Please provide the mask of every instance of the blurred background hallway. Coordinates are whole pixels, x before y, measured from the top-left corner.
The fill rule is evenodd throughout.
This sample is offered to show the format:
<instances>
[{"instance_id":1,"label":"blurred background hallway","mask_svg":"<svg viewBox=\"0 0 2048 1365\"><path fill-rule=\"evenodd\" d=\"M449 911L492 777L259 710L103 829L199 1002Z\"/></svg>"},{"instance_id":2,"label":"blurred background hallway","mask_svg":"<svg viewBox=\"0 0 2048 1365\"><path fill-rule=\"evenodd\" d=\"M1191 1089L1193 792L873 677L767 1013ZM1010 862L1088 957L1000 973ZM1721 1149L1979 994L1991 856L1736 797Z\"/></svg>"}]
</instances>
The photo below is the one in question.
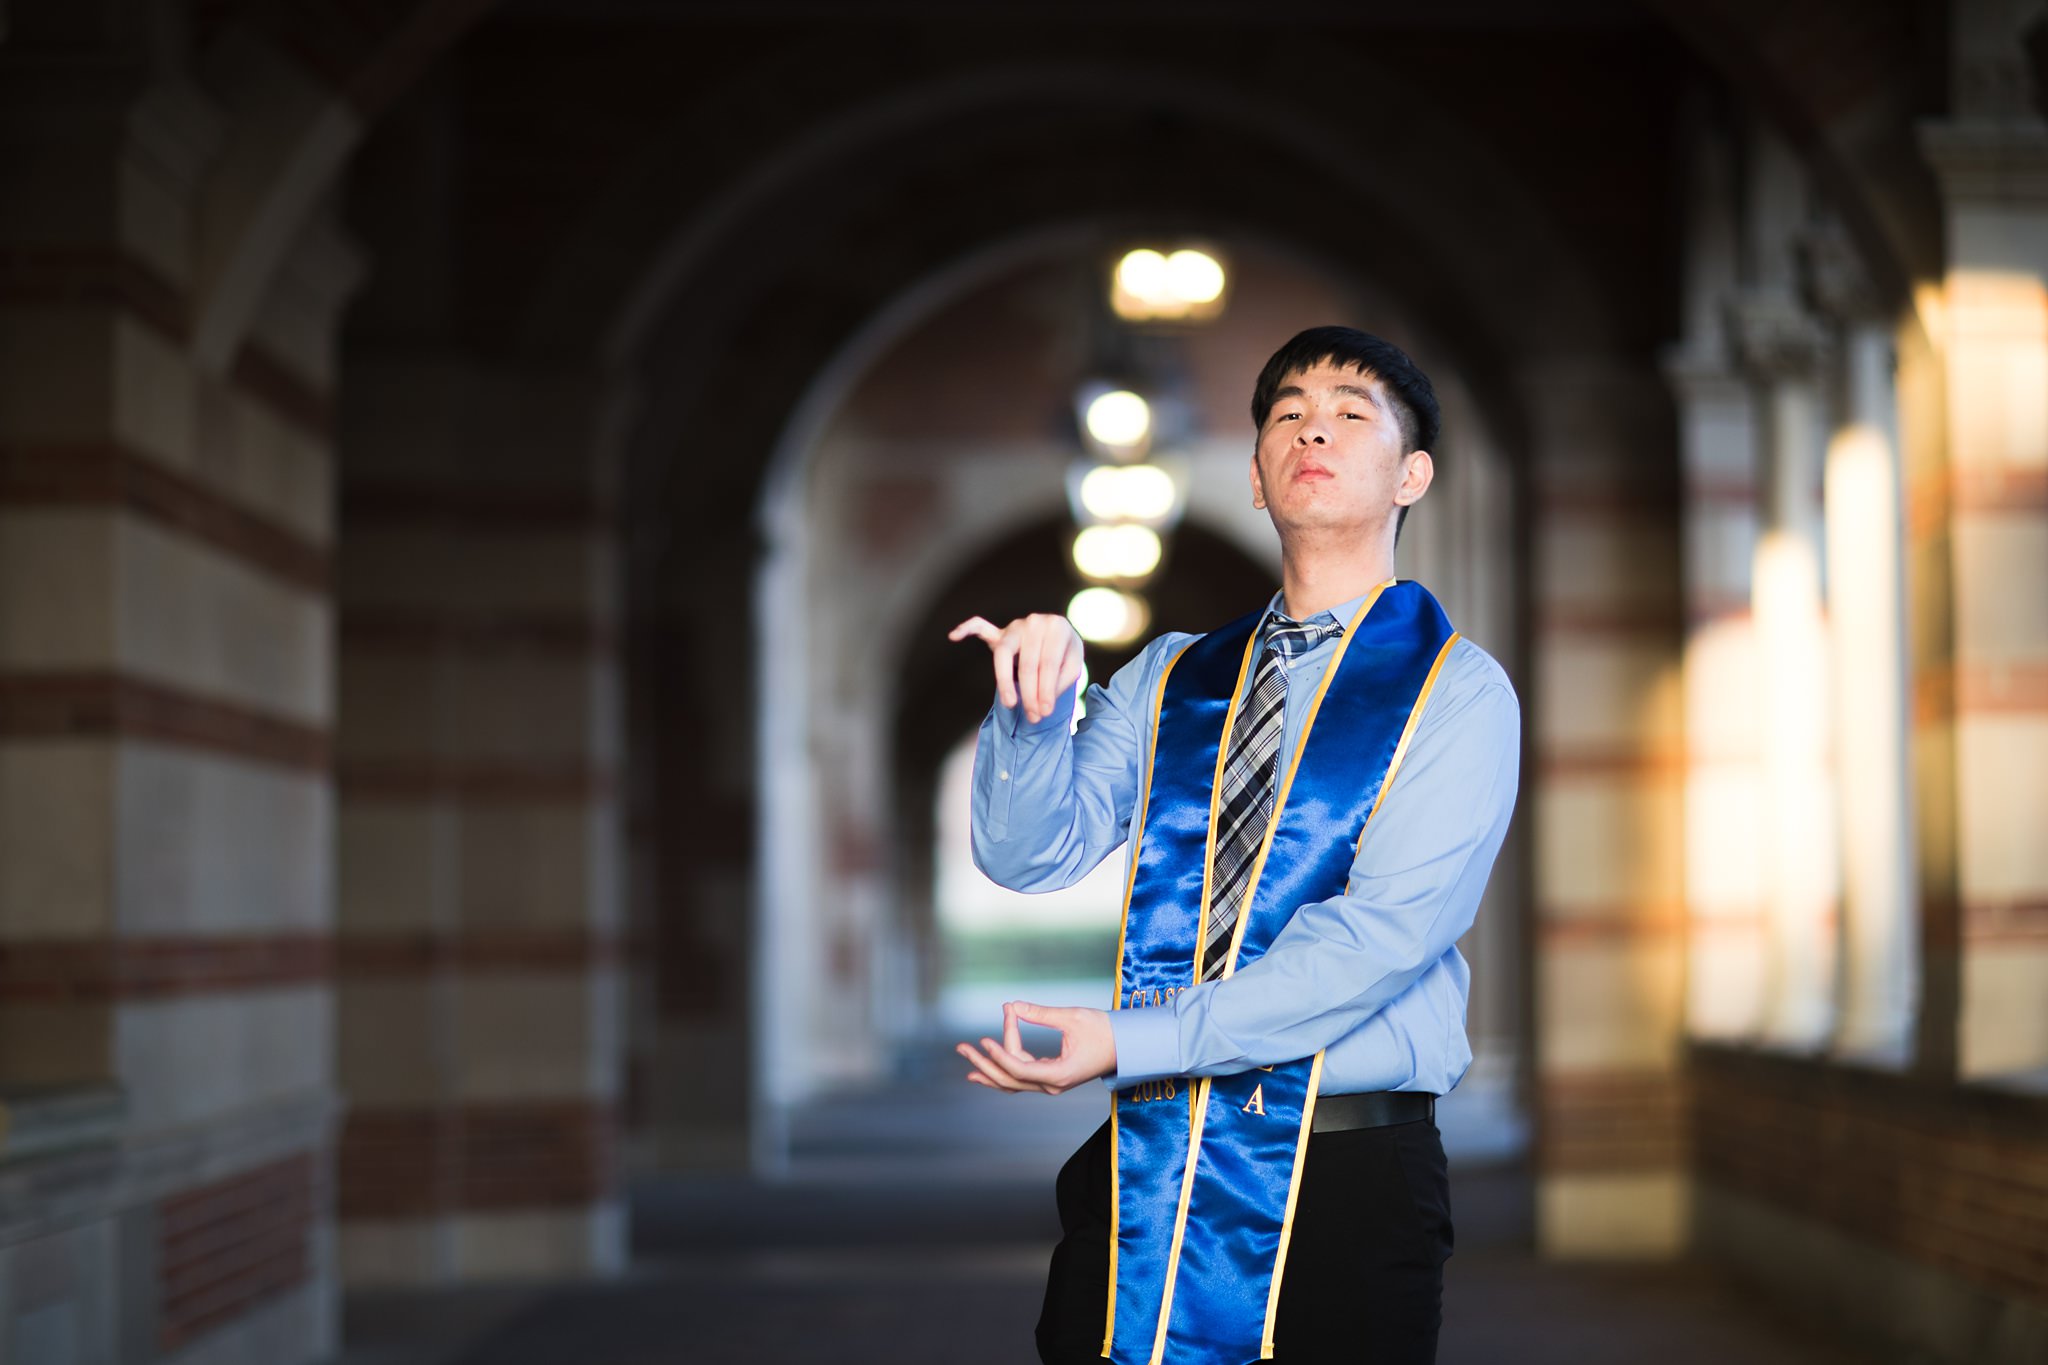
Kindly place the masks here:
<instances>
[{"instance_id":1,"label":"blurred background hallway","mask_svg":"<svg viewBox=\"0 0 2048 1365\"><path fill-rule=\"evenodd\" d=\"M387 1291L357 1296L348 1311L342 1365L642 1365L674 1361L796 1361L851 1365L868 1362L1028 1364L1050 1245L1058 1235L1050 1188L1058 1163L1103 1117L1102 1096L1080 1091L1039 1105L998 1098L956 1084L953 1055L934 1056L929 1074L805 1105L795 1125L788 1180L770 1182L701 1175L646 1176L631 1188L633 1270L618 1279L574 1285ZM1696 1262L1547 1262L1535 1256L1527 1165L1483 1159L1453 1169L1459 1247L1448 1271L1442 1365L1621 1365L1653 1358L1666 1365L1862 1365L1877 1360Z\"/></svg>"},{"instance_id":2,"label":"blurred background hallway","mask_svg":"<svg viewBox=\"0 0 2048 1365\"><path fill-rule=\"evenodd\" d=\"M513 1362L600 1334L620 1359L719 1359L674 1334L760 1328L798 1360L902 1330L905 1358L993 1359L1027 1349L1053 1169L1091 1122L1082 1101L993 1107L933 1059L1012 995L1106 1001L1122 862L1051 898L998 893L966 856L967 745L988 704L984 659L943 639L964 616L1067 610L1102 681L1156 631L1208 629L1267 597L1279 568L1272 530L1245 495L1249 388L1265 356L1301 327L1345 321L1405 346L1444 400L1437 482L1404 531L1399 560L1510 673L1525 708L1521 803L1466 953L1474 1065L1442 1110L1466 1209L1447 1358L1599 1357L2040 1362L2048 1353L2048 31L2042 0L1305 0L1285 10L1227 0L0 0L0 1360L7 1365L304 1365L420 1350ZM959 1316L905 1327L922 1286L954 1285ZM900 1226L873 1210L915 1177Z\"/></svg>"}]
</instances>

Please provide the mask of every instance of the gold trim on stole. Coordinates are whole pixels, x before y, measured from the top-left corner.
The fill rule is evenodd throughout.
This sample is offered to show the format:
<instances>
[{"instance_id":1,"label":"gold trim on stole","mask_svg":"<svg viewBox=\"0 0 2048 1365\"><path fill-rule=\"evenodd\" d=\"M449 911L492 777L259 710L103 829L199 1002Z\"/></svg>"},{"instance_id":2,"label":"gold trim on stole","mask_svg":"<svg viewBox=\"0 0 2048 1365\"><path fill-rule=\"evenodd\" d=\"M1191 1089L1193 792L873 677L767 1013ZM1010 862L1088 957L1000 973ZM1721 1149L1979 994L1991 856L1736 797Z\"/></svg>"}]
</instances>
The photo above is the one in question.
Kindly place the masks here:
<instances>
[{"instance_id":1,"label":"gold trim on stole","mask_svg":"<svg viewBox=\"0 0 2048 1365\"><path fill-rule=\"evenodd\" d=\"M1302 1117L1295 1162L1269 1292L1260 1360L1272 1359L1274 1351L1274 1320L1305 1162L1305 1151L1312 1126L1312 1116L1318 1092L1325 1051L1319 1050L1315 1055ZM1395 779L1433 689L1451 651L1462 636L1454 631L1442 646L1418 694L1367 819L1366 826L1381 807ZM1357 847L1362 847L1364 832L1362 828Z\"/></svg>"},{"instance_id":2,"label":"gold trim on stole","mask_svg":"<svg viewBox=\"0 0 2048 1365\"><path fill-rule=\"evenodd\" d=\"M1167 681L1183 654L1195 641L1188 641L1164 667L1155 695L1152 728L1138 803L1134 811L1126 886L1121 911L1112 1010L1122 1008L1121 970L1126 944L1130 901L1133 893L1144 824L1149 805L1149 788L1156 752L1159 720ZM1119 1216L1118 1105L1116 1090L1111 1090L1111 1179L1108 1299L1102 1356L1109 1356L1115 1321Z\"/></svg>"},{"instance_id":3,"label":"gold trim on stole","mask_svg":"<svg viewBox=\"0 0 2048 1365\"><path fill-rule=\"evenodd\" d=\"M1312 1117L1319 1090L1319 1086L1326 1050L1320 1049L1314 1054L1311 1074L1307 1087L1295 1157L1265 1312L1260 1360L1273 1358L1275 1316L1305 1162L1306 1149L1312 1129Z\"/></svg>"},{"instance_id":4,"label":"gold trim on stole","mask_svg":"<svg viewBox=\"0 0 2048 1365\"><path fill-rule=\"evenodd\" d=\"M1304 721L1295 756L1279 788L1243 896L1222 977L1232 976L1260 879L1303 752L1323 700L1356 633L1384 590L1398 580L1390 579L1375 586L1339 639L1337 650L1322 675ZM1203 1077L1191 1107L1191 1126L1187 1162L1166 1270L1151 1365L1161 1364L1177 1281L1178 1266L1212 1081ZM1227 712L1212 794L1208 837L1205 843L1203 896L1196 945L1194 979L1198 984L1203 978L1203 962L1221 784L1229 738L1244 700L1244 680L1259 638L1256 626L1247 646ZM1283 1239L1290 1228L1283 1220Z\"/></svg>"}]
</instances>

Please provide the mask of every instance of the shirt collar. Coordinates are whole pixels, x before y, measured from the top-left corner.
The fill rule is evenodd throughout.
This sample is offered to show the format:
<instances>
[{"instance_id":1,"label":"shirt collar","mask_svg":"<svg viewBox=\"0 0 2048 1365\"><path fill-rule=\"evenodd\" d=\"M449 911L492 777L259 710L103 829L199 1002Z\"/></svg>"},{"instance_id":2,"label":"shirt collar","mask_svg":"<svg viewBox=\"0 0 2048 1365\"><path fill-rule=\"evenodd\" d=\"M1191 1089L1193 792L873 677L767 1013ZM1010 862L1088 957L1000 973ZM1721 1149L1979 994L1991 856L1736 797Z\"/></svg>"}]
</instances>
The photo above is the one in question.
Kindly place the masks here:
<instances>
[{"instance_id":1,"label":"shirt collar","mask_svg":"<svg viewBox=\"0 0 2048 1365\"><path fill-rule=\"evenodd\" d=\"M1317 614L1312 621L1328 618L1342 628L1346 628L1369 596L1376 588ZM1269 602L1266 615L1260 619L1262 629L1268 616L1277 616L1284 620L1293 620L1284 611L1284 592L1276 590Z\"/></svg>"}]
</instances>

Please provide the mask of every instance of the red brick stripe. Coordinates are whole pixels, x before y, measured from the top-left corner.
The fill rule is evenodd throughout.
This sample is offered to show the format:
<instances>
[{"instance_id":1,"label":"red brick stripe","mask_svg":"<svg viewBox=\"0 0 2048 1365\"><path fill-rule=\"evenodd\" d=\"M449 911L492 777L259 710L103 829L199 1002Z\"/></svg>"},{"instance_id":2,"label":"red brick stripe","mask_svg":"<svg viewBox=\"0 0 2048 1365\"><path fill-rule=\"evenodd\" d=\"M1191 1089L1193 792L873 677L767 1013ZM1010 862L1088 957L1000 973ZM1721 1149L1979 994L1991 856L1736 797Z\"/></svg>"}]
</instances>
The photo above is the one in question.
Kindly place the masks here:
<instances>
[{"instance_id":1,"label":"red brick stripe","mask_svg":"<svg viewBox=\"0 0 2048 1365\"><path fill-rule=\"evenodd\" d=\"M1957 711L1966 714L2048 714L2048 661L2027 661L1996 665L1968 664L1955 668L1955 700Z\"/></svg>"},{"instance_id":2,"label":"red brick stripe","mask_svg":"<svg viewBox=\"0 0 2048 1365\"><path fill-rule=\"evenodd\" d=\"M440 484L352 481L342 488L341 519L351 529L361 526L478 532L531 533L616 532L619 522L617 505L580 485L522 488L488 484Z\"/></svg>"},{"instance_id":3,"label":"red brick stripe","mask_svg":"<svg viewBox=\"0 0 2048 1365\"><path fill-rule=\"evenodd\" d=\"M86 938L0 942L0 999L10 1004L156 1000L182 996L305 986L326 981L331 973L331 941L323 934L197 936L173 938Z\"/></svg>"},{"instance_id":4,"label":"red brick stripe","mask_svg":"<svg viewBox=\"0 0 2048 1365\"><path fill-rule=\"evenodd\" d=\"M236 356L230 377L238 389L292 424L331 444L335 426L332 400L323 389L300 376L274 354L253 343L245 343Z\"/></svg>"},{"instance_id":5,"label":"red brick stripe","mask_svg":"<svg viewBox=\"0 0 2048 1365\"><path fill-rule=\"evenodd\" d=\"M1914 677L1914 717L1916 725L1942 724L1962 714L1991 715L2048 714L2048 663L2034 659L1995 664L1970 663L1928 667Z\"/></svg>"},{"instance_id":6,"label":"red brick stripe","mask_svg":"<svg viewBox=\"0 0 2048 1365\"><path fill-rule=\"evenodd\" d=\"M1628 484L1614 481L1590 482L1575 485L1555 484L1537 488L1534 499L1538 513L1546 522L1556 519L1587 519L1633 524L1658 521L1680 511L1680 494L1676 488L1658 485Z\"/></svg>"},{"instance_id":7,"label":"red brick stripe","mask_svg":"<svg viewBox=\"0 0 2048 1365\"><path fill-rule=\"evenodd\" d=\"M1704 503L1717 503L1725 506L1746 507L1757 511L1759 492L1754 481L1746 477L1725 474L1692 476L1686 479L1683 486L1684 497L1687 506Z\"/></svg>"},{"instance_id":8,"label":"red brick stripe","mask_svg":"<svg viewBox=\"0 0 2048 1365\"><path fill-rule=\"evenodd\" d=\"M585 929L473 931L456 934L344 934L335 941L337 974L346 979L373 979L420 976L446 970L467 972L578 971L618 965L622 946L614 936Z\"/></svg>"},{"instance_id":9,"label":"red brick stripe","mask_svg":"<svg viewBox=\"0 0 2048 1365\"><path fill-rule=\"evenodd\" d=\"M316 1166L312 1153L302 1153L166 1199L159 1207L159 1349L168 1353L245 1314L265 1300L310 1278L310 1236L315 1210Z\"/></svg>"},{"instance_id":10,"label":"red brick stripe","mask_svg":"<svg viewBox=\"0 0 2048 1365\"><path fill-rule=\"evenodd\" d=\"M1538 937L1545 947L1566 946L1634 939L1667 938L1686 933L1692 927L1681 907L1670 905L1627 906L1589 909L1576 907L1568 909L1553 906L1540 909L1536 924Z\"/></svg>"},{"instance_id":11,"label":"red brick stripe","mask_svg":"<svg viewBox=\"0 0 2048 1365\"><path fill-rule=\"evenodd\" d=\"M588 659L613 657L620 643L611 625L564 613L456 613L348 608L341 614L340 637L344 651L417 654L442 652L509 654Z\"/></svg>"},{"instance_id":12,"label":"red brick stripe","mask_svg":"<svg viewBox=\"0 0 2048 1365\"><path fill-rule=\"evenodd\" d=\"M203 542L299 588L325 597L331 589L331 562L327 548L244 507L204 485L110 441L29 446L0 447L0 506L123 508Z\"/></svg>"},{"instance_id":13,"label":"red brick stripe","mask_svg":"<svg viewBox=\"0 0 2048 1365\"><path fill-rule=\"evenodd\" d=\"M1915 479L1907 492L1906 517L1909 538L1918 542L1945 532L1952 516L1959 512L1981 515L2001 513L2048 514L2048 470L1974 466L1946 468Z\"/></svg>"},{"instance_id":14,"label":"red brick stripe","mask_svg":"<svg viewBox=\"0 0 2048 1365\"><path fill-rule=\"evenodd\" d=\"M381 761L344 761L339 768L339 786L344 797L362 800L404 802L451 800L474 804L582 804L607 798L613 791L614 779L609 770L575 761L472 763L433 759Z\"/></svg>"},{"instance_id":15,"label":"red brick stripe","mask_svg":"<svg viewBox=\"0 0 2048 1365\"><path fill-rule=\"evenodd\" d=\"M187 292L143 259L115 247L51 246L0 250L0 308L100 308L125 312L180 349L190 344L193 328L193 309ZM332 435L331 403L323 392L300 377L268 349L253 341L245 343L228 378L236 389L283 419L325 440Z\"/></svg>"},{"instance_id":16,"label":"red brick stripe","mask_svg":"<svg viewBox=\"0 0 2048 1365\"><path fill-rule=\"evenodd\" d=\"M101 247L51 246L0 250L0 305L9 308L105 308L125 310L173 342L182 345L191 333L191 308L183 291L146 262L118 249Z\"/></svg>"},{"instance_id":17,"label":"red brick stripe","mask_svg":"<svg viewBox=\"0 0 2048 1365\"><path fill-rule=\"evenodd\" d=\"M435 1216L452 1212L585 1207L606 1198L616 1186L617 1112L611 1101L572 1099L513 1103L482 1103L437 1108L361 1107L351 1110L341 1139L339 1207L343 1220L384 1220Z\"/></svg>"},{"instance_id":18,"label":"red brick stripe","mask_svg":"<svg viewBox=\"0 0 2048 1365\"><path fill-rule=\"evenodd\" d=\"M2021 943L2038 944L2048 948L2048 898L2031 900L1980 901L1966 905L1963 910L1963 935L1968 946Z\"/></svg>"},{"instance_id":19,"label":"red brick stripe","mask_svg":"<svg viewBox=\"0 0 2048 1365\"><path fill-rule=\"evenodd\" d=\"M1686 764L1684 753L1676 748L1650 745L1600 745L1588 743L1568 746L1556 746L1544 752L1538 766L1539 775L1543 780L1597 778L1671 779L1684 776Z\"/></svg>"},{"instance_id":20,"label":"red brick stripe","mask_svg":"<svg viewBox=\"0 0 2048 1365\"><path fill-rule=\"evenodd\" d=\"M1595 1073L1548 1073L1538 1083L1537 1146L1539 1166L1547 1173L1672 1170L1685 1165L1688 1097L1682 1078L1666 1071Z\"/></svg>"},{"instance_id":21,"label":"red brick stripe","mask_svg":"<svg viewBox=\"0 0 2048 1365\"><path fill-rule=\"evenodd\" d=\"M1681 630L1681 612L1677 604L1668 607L1660 604L1552 604L1539 607L1536 622L1539 649L1559 649L1555 636L1611 637L1615 636L1677 638Z\"/></svg>"},{"instance_id":22,"label":"red brick stripe","mask_svg":"<svg viewBox=\"0 0 2048 1365\"><path fill-rule=\"evenodd\" d=\"M215 752L261 763L318 773L330 767L330 742L325 728L260 712L237 703L204 697L175 687L109 672L0 673L0 739L100 738L146 740Z\"/></svg>"},{"instance_id":23,"label":"red brick stripe","mask_svg":"<svg viewBox=\"0 0 2048 1365\"><path fill-rule=\"evenodd\" d=\"M325 982L332 978L379 979L414 977L444 971L471 974L518 972L568 973L618 965L625 953L617 936L583 929L476 931L458 934L321 935L307 934L21 940L0 944L0 999L12 1004L150 1000L189 995L292 987Z\"/></svg>"}]
</instances>

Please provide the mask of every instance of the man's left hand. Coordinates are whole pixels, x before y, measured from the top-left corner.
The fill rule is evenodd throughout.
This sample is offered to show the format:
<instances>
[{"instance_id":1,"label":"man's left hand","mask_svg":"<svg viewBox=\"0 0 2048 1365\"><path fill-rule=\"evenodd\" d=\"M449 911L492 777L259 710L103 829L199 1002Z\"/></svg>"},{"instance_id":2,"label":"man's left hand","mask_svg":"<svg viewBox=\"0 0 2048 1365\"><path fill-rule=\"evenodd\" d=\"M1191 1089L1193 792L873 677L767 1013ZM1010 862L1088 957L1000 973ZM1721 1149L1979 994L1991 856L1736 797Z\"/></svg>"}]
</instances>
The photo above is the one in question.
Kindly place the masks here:
<instances>
[{"instance_id":1,"label":"man's left hand","mask_svg":"<svg viewBox=\"0 0 2048 1365\"><path fill-rule=\"evenodd\" d=\"M983 1038L979 1049L968 1043L957 1044L956 1051L977 1068L966 1076L970 1082L1013 1093L1031 1090L1055 1095L1113 1072L1116 1064L1114 1037L1106 1011L1082 1007L1047 1007L1019 1001L1005 1003L1003 1039ZM1062 1044L1056 1057L1036 1058L1022 1048L1019 1021L1058 1030Z\"/></svg>"}]
</instances>

